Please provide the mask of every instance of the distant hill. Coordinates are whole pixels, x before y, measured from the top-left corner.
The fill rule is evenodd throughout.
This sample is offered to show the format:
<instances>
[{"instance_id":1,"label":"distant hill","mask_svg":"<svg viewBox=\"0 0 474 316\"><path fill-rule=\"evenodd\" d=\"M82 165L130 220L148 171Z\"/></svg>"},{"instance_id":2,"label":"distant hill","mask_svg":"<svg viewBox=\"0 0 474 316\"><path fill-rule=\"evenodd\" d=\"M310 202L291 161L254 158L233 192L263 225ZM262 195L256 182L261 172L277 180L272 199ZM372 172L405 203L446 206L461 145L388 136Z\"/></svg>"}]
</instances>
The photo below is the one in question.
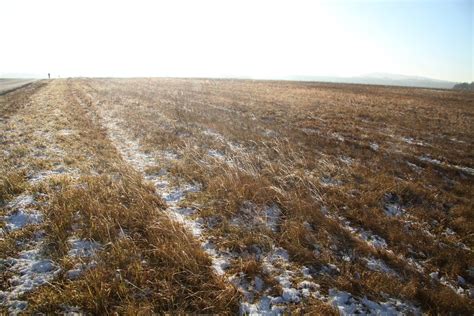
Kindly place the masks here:
<instances>
[{"instance_id":1,"label":"distant hill","mask_svg":"<svg viewBox=\"0 0 474 316\"><path fill-rule=\"evenodd\" d=\"M434 88L449 89L453 88L456 82L446 81L423 77L383 73L374 73L353 77L338 77L316 76L292 76L286 79L294 80L309 81L338 82L343 83L371 84L380 85L406 86L409 87L419 87Z\"/></svg>"},{"instance_id":2,"label":"distant hill","mask_svg":"<svg viewBox=\"0 0 474 316\"><path fill-rule=\"evenodd\" d=\"M460 90L474 91L474 82L469 83L471 84L467 83L461 83L454 85L453 89Z\"/></svg>"},{"instance_id":3,"label":"distant hill","mask_svg":"<svg viewBox=\"0 0 474 316\"><path fill-rule=\"evenodd\" d=\"M223 76L223 78L248 79L290 80L299 81L329 82L340 83L369 84L414 87L421 87L439 89L456 89L467 90L472 89L472 84L447 81L417 76L413 76L385 73L373 73L365 75L350 77L324 76L303 76L299 75L271 77L237 76ZM43 75L22 73L0 74L0 78L46 78L47 74ZM467 89L464 85L470 86L471 88Z\"/></svg>"}]
</instances>

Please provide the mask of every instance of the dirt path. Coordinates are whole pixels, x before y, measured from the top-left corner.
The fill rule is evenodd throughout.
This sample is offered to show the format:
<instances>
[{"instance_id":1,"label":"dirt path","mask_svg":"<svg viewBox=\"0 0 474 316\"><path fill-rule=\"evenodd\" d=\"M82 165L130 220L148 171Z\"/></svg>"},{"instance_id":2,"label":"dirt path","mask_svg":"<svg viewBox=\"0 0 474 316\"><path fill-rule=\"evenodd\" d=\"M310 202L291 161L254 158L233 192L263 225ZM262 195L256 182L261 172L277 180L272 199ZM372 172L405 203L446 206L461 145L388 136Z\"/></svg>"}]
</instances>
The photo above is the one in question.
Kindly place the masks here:
<instances>
[{"instance_id":1,"label":"dirt path","mask_svg":"<svg viewBox=\"0 0 474 316\"><path fill-rule=\"evenodd\" d=\"M2 95L13 91L23 87L36 81L36 79L0 79L0 95Z\"/></svg>"}]
</instances>

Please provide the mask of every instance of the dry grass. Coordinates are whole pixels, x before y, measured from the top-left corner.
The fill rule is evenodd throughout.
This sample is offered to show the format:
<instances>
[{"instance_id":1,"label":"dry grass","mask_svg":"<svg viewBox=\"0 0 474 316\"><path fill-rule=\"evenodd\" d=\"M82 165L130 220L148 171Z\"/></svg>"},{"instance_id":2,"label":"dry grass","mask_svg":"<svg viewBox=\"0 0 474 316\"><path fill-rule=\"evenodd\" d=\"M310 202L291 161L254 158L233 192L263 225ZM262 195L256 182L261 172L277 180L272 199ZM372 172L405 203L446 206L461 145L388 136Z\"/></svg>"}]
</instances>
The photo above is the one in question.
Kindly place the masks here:
<instances>
[{"instance_id":1,"label":"dry grass","mask_svg":"<svg viewBox=\"0 0 474 316\"><path fill-rule=\"evenodd\" d=\"M104 245L97 258L97 265L85 273L82 278L72 281L66 279L57 281L50 287L44 287L31 297L31 310L45 312L59 311L62 304L70 306L80 306L83 311L94 313L108 313L112 312L127 313L142 311L165 311L182 312L198 310L211 313L216 312L232 311L237 297L235 290L224 283L211 272L209 260L193 239L182 227L172 222L158 210L164 207L162 201L154 195L154 190L139 178L124 177L113 181L110 177L103 176L79 179L80 186L73 183L57 189L57 193L52 195L49 206L44 211L48 219L49 224L46 228L49 250L55 257L64 258L68 249L67 239L72 232L72 226L77 225L74 234L81 239L92 240Z\"/></svg>"},{"instance_id":2,"label":"dry grass","mask_svg":"<svg viewBox=\"0 0 474 316\"><path fill-rule=\"evenodd\" d=\"M75 177L65 174L48 178L29 187L28 193L43 195L41 211L44 215L44 223L39 227L27 226L16 233L10 233L0 246L11 245L9 253L2 251L2 256L13 256L15 251L22 250L11 243L19 239L18 235L41 229L45 234L43 253L61 265L63 273L49 285L43 286L28 295L29 311L50 313L64 311L66 307L79 306L82 311L94 313L181 312L202 311L208 313L228 313L236 310L238 297L237 291L212 272L209 259L186 230L163 214L162 210L165 206L150 184L145 182L137 172L124 163L91 112L74 98L66 83L61 82L42 93L62 95L69 102L68 106L60 106L55 110L62 112L48 122L39 121L34 112L45 114L51 110L44 103L34 102L28 112L18 114L22 120L28 120L32 128L49 124L55 128L50 132L61 152L65 152L67 156L55 157L53 153L48 153L46 160L59 160L62 164L79 169L82 175ZM79 278L71 280L66 273L80 259L69 257L71 237L97 242L102 246L93 259L95 264ZM9 198L20 193L24 179L6 182L5 191ZM33 165L32 154L26 154L8 162L20 165L27 170L31 170ZM60 136L57 131L66 128L75 132L69 137ZM9 275L3 274L6 281ZM50 144L41 149L49 148ZM11 176L5 179L15 179Z\"/></svg>"},{"instance_id":3,"label":"dry grass","mask_svg":"<svg viewBox=\"0 0 474 316\"><path fill-rule=\"evenodd\" d=\"M397 256L423 261L428 272L440 270L440 274L456 280L458 275L471 281L468 270L473 264L472 253L459 247L458 241L472 248L472 175L451 166L474 167L471 152L473 130L470 121L474 100L471 95L418 89L241 81L169 80L94 81L94 97L104 104L110 104L126 128L149 150L163 149L177 152L181 158L171 167L175 174L201 183L204 190L190 198L201 207L200 216L218 221L210 233L221 241L221 247L243 252L253 245L268 247L270 240L288 250L295 261L316 266L332 263L344 266L343 255L350 253L354 258L349 269L345 269L327 287L337 285L356 294L377 298L381 292L421 303L424 309L440 312L453 311L466 312L471 304L450 290L442 290L425 274L418 273ZM277 203L283 212L277 234L259 229L250 231L227 224L247 200L261 206ZM319 210L326 206L330 213L344 216L354 226L369 230L385 239L394 254L372 249L343 229L338 222L326 217ZM362 256L381 257L406 278L395 278L371 271L355 259ZM388 196L404 208L407 217L388 217L383 210ZM446 164L438 165L423 161L420 157L430 157ZM210 157L209 149L223 154L223 159ZM313 250L316 243L322 248L321 255L316 257ZM445 228L453 229L457 235L445 235ZM359 281L353 277L356 271L364 276ZM303 223L312 225L314 231L308 232Z\"/></svg>"},{"instance_id":4,"label":"dry grass","mask_svg":"<svg viewBox=\"0 0 474 316\"><path fill-rule=\"evenodd\" d=\"M62 162L81 171L77 179L61 179L31 189L46 193L48 202L42 210L47 218L46 232L50 254L67 267L68 239L71 235L100 242L104 246L98 255L96 266L74 282L62 277L51 286L43 287L30 296L31 310L46 312L59 311L61 305L76 306L93 313L117 312L126 313L176 311L235 312L238 296L235 288L211 272L210 260L187 230L170 220L163 212L165 206L142 176L124 162L108 138L100 117L101 111L107 111L132 138L138 139L142 151L160 158L163 152L175 153L176 159L157 159L156 165L147 168L145 174L153 174L167 168L175 181L198 182L202 189L187 196L184 204L198 207L195 217L207 224L204 236L215 242L219 249L236 253L242 260L234 260L226 274L244 272L248 279L261 275L268 285L275 281L264 270L255 249L268 252L272 247L286 248L293 264L310 268L314 280L325 295L332 287L381 302L387 296L413 302L426 312L434 314L473 314L472 300L431 279L429 273L437 271L455 286L459 275L467 282L462 287L467 290L474 282L470 269L474 266L473 247L473 176L467 168L474 168L473 139L474 96L470 94L449 91L346 85L226 80L133 79L123 80L80 79L54 82L50 92L68 100L59 108L64 118L49 127L53 132L66 126L76 131L73 137L56 136L56 140L67 154ZM51 161L30 161L29 147L13 146L8 164L40 169L51 166ZM29 188L20 173L1 178L1 199L8 199ZM294 311L329 315L334 309L312 297ZM371 232L387 241L387 248L375 248L349 230L344 220L359 232ZM273 228L257 220L265 217L264 209L275 205L281 212ZM385 263L395 274L375 271L367 266L366 258L374 258ZM385 209L390 203L404 209L402 216L387 216ZM6 119L17 114L7 101L2 107ZM22 119L38 125L39 119L26 114ZM424 273L409 264L410 259L424 266ZM334 265L338 268L327 272L328 265ZM13 132L22 128L9 124ZM422 157L439 160L435 164ZM247 224L235 225L237 219Z\"/></svg>"},{"instance_id":5,"label":"dry grass","mask_svg":"<svg viewBox=\"0 0 474 316\"><path fill-rule=\"evenodd\" d=\"M25 180L25 175L24 171L16 172L18 171L9 171L11 172L5 170L5 173L0 176L0 200L5 201L10 199L14 196L18 195L23 192L27 188L27 184Z\"/></svg>"}]
</instances>

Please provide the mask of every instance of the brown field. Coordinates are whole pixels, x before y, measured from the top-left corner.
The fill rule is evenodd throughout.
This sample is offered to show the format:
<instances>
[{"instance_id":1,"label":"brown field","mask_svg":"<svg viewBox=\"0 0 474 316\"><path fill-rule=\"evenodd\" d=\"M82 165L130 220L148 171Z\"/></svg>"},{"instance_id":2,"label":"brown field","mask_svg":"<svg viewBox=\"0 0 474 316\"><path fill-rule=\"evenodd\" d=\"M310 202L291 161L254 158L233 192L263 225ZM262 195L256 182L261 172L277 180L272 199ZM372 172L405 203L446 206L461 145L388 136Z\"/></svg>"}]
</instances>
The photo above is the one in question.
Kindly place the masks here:
<instances>
[{"instance_id":1,"label":"brown field","mask_svg":"<svg viewBox=\"0 0 474 316\"><path fill-rule=\"evenodd\" d=\"M0 97L0 311L55 312L79 311L92 314L174 312L230 314L264 313L357 314L474 314L474 186L474 94L455 91L356 85L238 80L174 79L63 79L38 81Z\"/></svg>"}]
</instances>

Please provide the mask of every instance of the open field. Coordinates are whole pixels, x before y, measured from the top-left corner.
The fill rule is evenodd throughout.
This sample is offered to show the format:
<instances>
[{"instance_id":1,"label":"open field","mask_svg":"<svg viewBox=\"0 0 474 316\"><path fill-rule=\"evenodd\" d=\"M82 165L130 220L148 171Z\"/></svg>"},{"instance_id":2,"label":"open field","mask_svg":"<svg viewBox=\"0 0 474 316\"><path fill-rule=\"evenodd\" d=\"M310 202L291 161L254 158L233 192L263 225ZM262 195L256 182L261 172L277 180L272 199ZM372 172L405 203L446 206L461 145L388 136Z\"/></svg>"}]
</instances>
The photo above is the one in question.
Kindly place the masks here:
<instances>
[{"instance_id":1,"label":"open field","mask_svg":"<svg viewBox=\"0 0 474 316\"><path fill-rule=\"evenodd\" d=\"M302 312L312 314L474 314L474 197L474 94L452 91L355 85L235 80L175 79L63 79L38 81L0 97L0 311L113 313L192 312L227 314Z\"/></svg>"}]
</instances>

